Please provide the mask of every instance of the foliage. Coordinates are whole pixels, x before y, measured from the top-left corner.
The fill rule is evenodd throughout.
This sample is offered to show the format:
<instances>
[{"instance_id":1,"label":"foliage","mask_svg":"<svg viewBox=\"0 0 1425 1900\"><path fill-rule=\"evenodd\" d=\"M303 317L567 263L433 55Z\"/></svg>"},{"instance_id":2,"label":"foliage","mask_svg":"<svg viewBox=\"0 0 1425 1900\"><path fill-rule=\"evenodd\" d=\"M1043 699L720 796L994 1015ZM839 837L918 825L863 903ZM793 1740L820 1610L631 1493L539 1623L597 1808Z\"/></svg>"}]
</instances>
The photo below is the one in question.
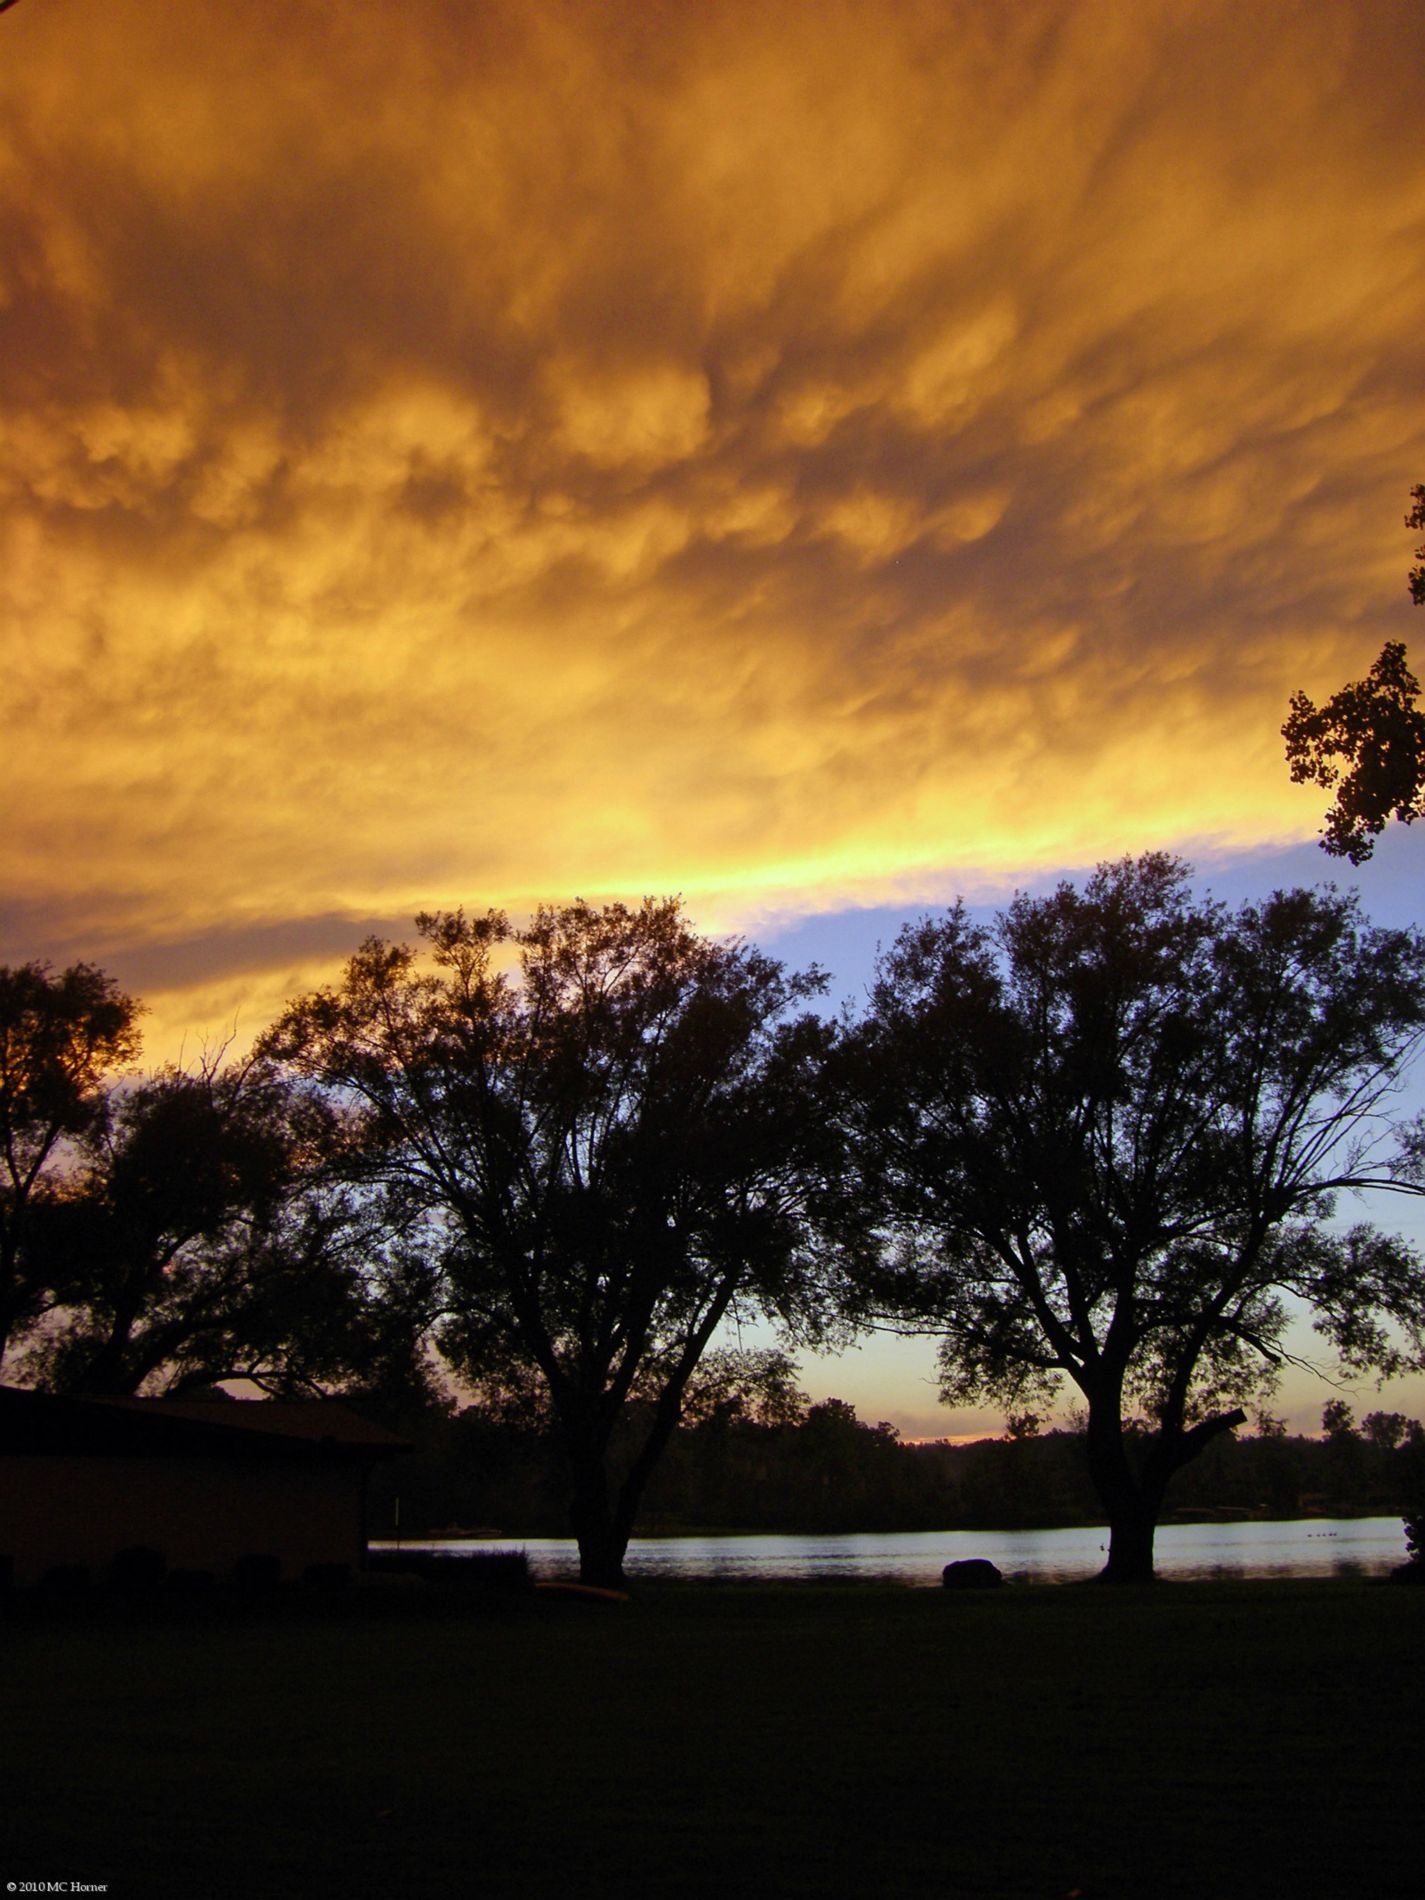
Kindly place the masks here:
<instances>
[{"instance_id":1,"label":"foliage","mask_svg":"<svg viewBox=\"0 0 1425 1900\"><path fill-rule=\"evenodd\" d=\"M1321 841L1324 850L1358 865L1372 857L1374 839L1392 818L1409 825L1425 810L1425 714L1418 708L1419 683L1406 664L1406 647L1392 641L1385 645L1366 678L1341 688L1319 709L1302 690L1292 696L1290 715L1282 729L1293 782L1336 788L1336 802L1328 813Z\"/></svg>"},{"instance_id":2,"label":"foliage","mask_svg":"<svg viewBox=\"0 0 1425 1900\"><path fill-rule=\"evenodd\" d=\"M1422 1351L1419 1262L1404 1242L1362 1225L1343 1235L1321 1225L1340 1188L1411 1185L1408 1152L1383 1153L1385 1099L1425 1025L1425 941L1363 924L1353 900L1331 893L1285 892L1234 913L1192 899L1181 862L1156 853L1100 868L1082 892L1065 883L1042 900L1019 896L987 931L961 908L907 927L881 963L868 1015L848 1043L844 1093L858 1174L847 1190L876 1209L883 1230L880 1263L845 1287L852 1311L905 1329L940 1332L944 1397L1023 1411L1070 1380L1086 1400L1090 1468L1114 1530L1108 1577L1151 1575L1152 1530L1170 1477L1217 1433L1245 1421L1243 1402L1268 1390L1283 1358L1284 1293L1306 1299L1347 1364L1395 1370ZM1136 1447L1125 1431L1131 1407L1142 1407L1152 1432ZM1387 1317L1406 1329L1404 1346L1385 1327Z\"/></svg>"},{"instance_id":3,"label":"foliage","mask_svg":"<svg viewBox=\"0 0 1425 1900\"><path fill-rule=\"evenodd\" d=\"M324 1103L257 1062L224 1067L219 1055L192 1073L170 1068L141 1079L124 1074L139 1055L138 1005L98 968L79 963L55 976L42 964L0 969L0 1346L19 1347L22 1376L55 1389L115 1394L249 1377L272 1391L312 1391L338 1384L376 1392L423 1390L429 1381L420 1337L426 1321L422 1265L362 1209L321 1179L333 1119Z\"/></svg>"},{"instance_id":4,"label":"foliage","mask_svg":"<svg viewBox=\"0 0 1425 1900\"><path fill-rule=\"evenodd\" d=\"M424 1385L420 1334L429 1317L421 1266L383 1233L376 1209L358 1204L323 1180L332 1119L326 1103L255 1062L224 1067L215 1061L192 1073L170 1068L110 1096L79 1140L27 1249L34 1274L53 1289L57 1310L26 1356L29 1376L54 1389L117 1394L246 1378L277 1394L315 1392L338 1385L388 1392Z\"/></svg>"},{"instance_id":5,"label":"foliage","mask_svg":"<svg viewBox=\"0 0 1425 1900\"><path fill-rule=\"evenodd\" d=\"M811 1404L797 1383L797 1365L784 1351L721 1347L706 1352L685 1388L680 1422L687 1426L715 1427L738 1421L774 1429L803 1423Z\"/></svg>"},{"instance_id":6,"label":"foliage","mask_svg":"<svg viewBox=\"0 0 1425 1900\"><path fill-rule=\"evenodd\" d=\"M1362 1423L1361 1432L1368 1442L1385 1451L1393 1450L1405 1441L1415 1422L1398 1412L1375 1411L1367 1414Z\"/></svg>"},{"instance_id":7,"label":"foliage","mask_svg":"<svg viewBox=\"0 0 1425 1900\"><path fill-rule=\"evenodd\" d=\"M1290 715L1282 729L1292 780L1338 790L1321 838L1323 850L1358 865L1371 858L1374 840L1392 818L1408 825L1425 810L1425 714L1418 708L1419 683L1407 665L1404 644L1387 642L1366 678L1343 687L1320 708L1301 690L1292 696ZM1425 484L1411 490L1414 505L1405 525L1425 530ZM1425 604L1425 568L1424 564L1409 572L1410 593L1416 605ZM1416 553L1425 562L1424 544Z\"/></svg>"},{"instance_id":8,"label":"foliage","mask_svg":"<svg viewBox=\"0 0 1425 1900\"><path fill-rule=\"evenodd\" d=\"M18 1329L34 1323L52 1304L51 1290L27 1265L25 1250L31 1227L49 1208L69 1144L83 1138L104 1115L107 1082L136 1060L140 1044L137 1026L138 1006L102 970L80 962L54 976L47 965L32 962L16 967L0 966L0 1355Z\"/></svg>"},{"instance_id":9,"label":"foliage","mask_svg":"<svg viewBox=\"0 0 1425 1900\"><path fill-rule=\"evenodd\" d=\"M268 1038L268 1050L328 1090L347 1116L350 1178L383 1191L440 1272L446 1313L439 1348L462 1377L510 1384L537 1380L547 1398L573 1482L573 1515L587 1582L616 1582L642 1490L676 1422L696 1369L723 1322L764 1312L814 1333L824 1321L806 1214L836 1159L818 1088L832 1029L797 1007L824 985L818 973L796 976L748 946L705 941L689 929L675 900L540 910L522 930L495 911L470 920L460 911L417 919L431 961L423 966L415 948L369 941L349 964L342 986L296 1002ZM616 1438L637 1417L637 1444L619 1470L612 1465Z\"/></svg>"}]
</instances>

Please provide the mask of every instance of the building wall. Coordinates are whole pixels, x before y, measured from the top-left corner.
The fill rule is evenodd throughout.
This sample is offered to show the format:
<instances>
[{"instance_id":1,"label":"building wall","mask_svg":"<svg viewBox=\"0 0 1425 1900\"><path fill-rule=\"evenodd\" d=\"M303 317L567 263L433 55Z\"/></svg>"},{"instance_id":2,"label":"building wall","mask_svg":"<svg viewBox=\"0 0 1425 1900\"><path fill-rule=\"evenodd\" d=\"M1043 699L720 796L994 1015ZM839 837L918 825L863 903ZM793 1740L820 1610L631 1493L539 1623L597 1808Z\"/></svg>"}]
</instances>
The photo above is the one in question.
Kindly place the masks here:
<instances>
[{"instance_id":1,"label":"building wall","mask_svg":"<svg viewBox=\"0 0 1425 1900\"><path fill-rule=\"evenodd\" d=\"M12 1557L15 1584L30 1587L55 1565L86 1565L98 1580L119 1550L140 1544L162 1551L170 1568L199 1569L222 1575L244 1554L263 1551L279 1556L284 1578L298 1578L309 1564L339 1562L358 1567L364 1558L361 1507L363 1477L352 1464L248 1464L230 1461L14 1455L0 1457L0 1553Z\"/></svg>"}]
</instances>

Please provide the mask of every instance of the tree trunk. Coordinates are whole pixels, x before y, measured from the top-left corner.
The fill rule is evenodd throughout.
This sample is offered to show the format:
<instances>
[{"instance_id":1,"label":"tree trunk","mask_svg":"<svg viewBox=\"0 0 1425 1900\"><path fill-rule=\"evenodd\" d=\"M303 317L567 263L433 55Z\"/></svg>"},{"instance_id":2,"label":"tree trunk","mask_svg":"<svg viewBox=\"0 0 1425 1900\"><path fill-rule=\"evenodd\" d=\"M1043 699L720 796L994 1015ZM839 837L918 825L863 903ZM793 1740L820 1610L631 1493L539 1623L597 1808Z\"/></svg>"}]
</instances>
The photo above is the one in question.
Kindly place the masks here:
<instances>
[{"instance_id":1,"label":"tree trunk","mask_svg":"<svg viewBox=\"0 0 1425 1900\"><path fill-rule=\"evenodd\" d=\"M617 1523L610 1494L605 1447L585 1445L571 1456L573 1487L571 1503L571 1525L579 1549L581 1583L606 1588L623 1587L623 1562L629 1535Z\"/></svg>"},{"instance_id":2,"label":"tree trunk","mask_svg":"<svg viewBox=\"0 0 1425 1900\"><path fill-rule=\"evenodd\" d=\"M695 1353L687 1366L665 1384L659 1394L648 1429L615 1494L609 1481L609 1430L601 1421L577 1418L565 1427L564 1440L571 1462L574 1483L571 1518L580 1554L581 1582L608 1588L623 1587L623 1562L649 1478L680 1420L683 1390L696 1357Z\"/></svg>"},{"instance_id":3,"label":"tree trunk","mask_svg":"<svg viewBox=\"0 0 1425 1900\"><path fill-rule=\"evenodd\" d=\"M1087 1447L1090 1476L1108 1517L1110 1537L1107 1563L1098 1576L1102 1583L1146 1584L1154 1580L1153 1549L1157 1519L1163 1496L1163 1484L1150 1479L1146 1484L1129 1459L1122 1422L1120 1397L1117 1390L1090 1396Z\"/></svg>"},{"instance_id":4,"label":"tree trunk","mask_svg":"<svg viewBox=\"0 0 1425 1900\"><path fill-rule=\"evenodd\" d=\"M1188 1430L1161 1432L1136 1473L1128 1455L1119 1406L1111 1400L1096 1405L1089 1401L1088 1455L1091 1478L1108 1515L1110 1534L1108 1560L1098 1577L1101 1582L1139 1584L1154 1581L1154 1537L1169 1482L1174 1473L1198 1455L1212 1438L1245 1422L1245 1413L1240 1409L1205 1420Z\"/></svg>"},{"instance_id":5,"label":"tree trunk","mask_svg":"<svg viewBox=\"0 0 1425 1900\"><path fill-rule=\"evenodd\" d=\"M1108 1559L1097 1579L1104 1583L1140 1584L1154 1581L1154 1543L1158 1511L1158 1505L1140 1494L1136 1496L1120 1498L1115 1506L1110 1507L1110 1533Z\"/></svg>"},{"instance_id":6,"label":"tree trunk","mask_svg":"<svg viewBox=\"0 0 1425 1900\"><path fill-rule=\"evenodd\" d=\"M621 1589L625 1587L623 1564L629 1540L611 1523L599 1525L585 1524L576 1530L580 1562L580 1580L583 1584L605 1589Z\"/></svg>"},{"instance_id":7,"label":"tree trunk","mask_svg":"<svg viewBox=\"0 0 1425 1900\"><path fill-rule=\"evenodd\" d=\"M609 1482L607 1445L590 1448L572 1457L574 1482L571 1517L580 1556L580 1581L608 1588L624 1587L623 1562L635 1526L644 1488L678 1418L676 1399L667 1410L661 1407L644 1444L615 1495Z\"/></svg>"}]
</instances>

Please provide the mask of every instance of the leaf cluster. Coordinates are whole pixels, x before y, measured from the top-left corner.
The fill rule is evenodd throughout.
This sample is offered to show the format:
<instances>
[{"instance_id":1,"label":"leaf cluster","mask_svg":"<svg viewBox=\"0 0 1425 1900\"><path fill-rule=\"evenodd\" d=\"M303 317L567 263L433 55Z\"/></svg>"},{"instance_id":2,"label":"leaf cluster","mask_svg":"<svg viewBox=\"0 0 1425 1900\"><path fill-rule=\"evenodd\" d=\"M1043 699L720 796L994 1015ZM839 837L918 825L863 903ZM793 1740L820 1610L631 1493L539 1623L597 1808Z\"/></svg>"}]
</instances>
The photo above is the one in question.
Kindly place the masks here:
<instances>
[{"instance_id":1,"label":"leaf cluster","mask_svg":"<svg viewBox=\"0 0 1425 1900\"><path fill-rule=\"evenodd\" d=\"M1421 815L1425 790L1425 714L1418 709L1419 682L1407 666L1404 643L1387 642L1366 678L1343 687L1319 709L1303 690L1293 694L1289 716L1282 729L1292 780L1337 791L1320 840L1325 851L1359 865L1372 857L1375 839L1392 818L1407 825Z\"/></svg>"},{"instance_id":2,"label":"leaf cluster","mask_svg":"<svg viewBox=\"0 0 1425 1900\"><path fill-rule=\"evenodd\" d=\"M1425 716L1418 707L1419 683L1408 667L1403 643L1387 642L1366 678L1343 687L1320 708L1301 690L1292 696L1289 716L1282 729L1292 781L1337 790L1320 839L1324 850L1358 865L1372 857L1374 841L1392 818L1409 825L1425 810ZM1425 484L1411 489L1412 506L1404 525L1425 531ZM1408 587L1414 604L1425 605L1425 566L1411 568ZM1424 543L1416 551L1417 559L1425 563Z\"/></svg>"}]
</instances>

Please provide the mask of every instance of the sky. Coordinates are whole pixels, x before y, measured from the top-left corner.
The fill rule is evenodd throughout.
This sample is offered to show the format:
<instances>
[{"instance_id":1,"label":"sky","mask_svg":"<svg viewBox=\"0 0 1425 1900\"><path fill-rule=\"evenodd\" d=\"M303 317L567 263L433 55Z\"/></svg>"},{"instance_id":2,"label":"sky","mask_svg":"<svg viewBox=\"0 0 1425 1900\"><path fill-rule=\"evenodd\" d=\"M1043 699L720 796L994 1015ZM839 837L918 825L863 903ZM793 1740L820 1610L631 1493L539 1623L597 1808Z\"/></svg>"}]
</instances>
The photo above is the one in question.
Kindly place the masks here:
<instances>
[{"instance_id":1,"label":"sky","mask_svg":"<svg viewBox=\"0 0 1425 1900\"><path fill-rule=\"evenodd\" d=\"M1418 109L1425 13L1414 0L1016 0L805 0L194 1L178 33L165 0L23 0L0 15L0 622L5 684L0 779L0 960L96 960L145 1000L151 1059L252 1036L371 932L400 936L417 909L682 893L697 923L823 963L852 991L901 918L963 892L984 904L1131 851L1175 848L1232 893L1332 874L1314 846L1322 798L1288 781L1279 730L1294 688L1323 697L1412 630L1404 511L1425 470L1425 164ZM918 1434L967 1426L934 1406L923 1345L915 1368L876 1349L807 1377ZM1380 850L1361 887L1377 913L1420 919L1423 858L1413 833Z\"/></svg>"}]
</instances>

